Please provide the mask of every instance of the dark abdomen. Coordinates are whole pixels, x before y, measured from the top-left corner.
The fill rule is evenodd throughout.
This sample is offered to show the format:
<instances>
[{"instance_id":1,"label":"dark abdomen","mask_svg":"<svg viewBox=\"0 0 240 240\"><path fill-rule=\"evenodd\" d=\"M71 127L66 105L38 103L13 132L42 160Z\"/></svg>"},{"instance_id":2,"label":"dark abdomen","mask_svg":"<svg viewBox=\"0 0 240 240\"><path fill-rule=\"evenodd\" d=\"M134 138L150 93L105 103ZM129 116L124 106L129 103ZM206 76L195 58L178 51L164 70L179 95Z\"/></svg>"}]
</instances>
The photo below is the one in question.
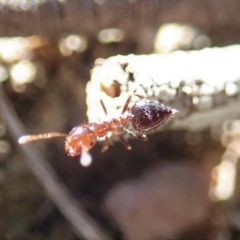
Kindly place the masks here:
<instances>
[{"instance_id":1,"label":"dark abdomen","mask_svg":"<svg viewBox=\"0 0 240 240\"><path fill-rule=\"evenodd\" d=\"M149 131L158 127L169 118L172 113L172 112L171 108L167 107L164 105L159 103L141 100L141 101L136 102L131 109L131 113L133 114L132 125L134 129L141 132L145 132Z\"/></svg>"}]
</instances>

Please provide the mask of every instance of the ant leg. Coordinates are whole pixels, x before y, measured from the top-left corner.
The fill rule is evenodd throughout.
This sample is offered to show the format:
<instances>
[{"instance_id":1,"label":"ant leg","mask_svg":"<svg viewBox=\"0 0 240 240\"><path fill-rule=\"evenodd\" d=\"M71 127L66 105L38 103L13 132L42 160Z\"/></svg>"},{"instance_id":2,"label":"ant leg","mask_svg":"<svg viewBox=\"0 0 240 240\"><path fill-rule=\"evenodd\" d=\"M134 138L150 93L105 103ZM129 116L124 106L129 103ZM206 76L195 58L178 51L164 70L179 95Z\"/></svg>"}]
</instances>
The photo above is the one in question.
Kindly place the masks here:
<instances>
[{"instance_id":1,"label":"ant leg","mask_svg":"<svg viewBox=\"0 0 240 240\"><path fill-rule=\"evenodd\" d=\"M109 146L109 138L106 136L103 144L101 149L101 153L102 152L108 151L107 150Z\"/></svg>"},{"instance_id":2,"label":"ant leg","mask_svg":"<svg viewBox=\"0 0 240 240\"><path fill-rule=\"evenodd\" d=\"M131 134L130 132L131 135L143 141L147 141L148 139L146 135L141 133L132 132Z\"/></svg>"},{"instance_id":3,"label":"ant leg","mask_svg":"<svg viewBox=\"0 0 240 240\"><path fill-rule=\"evenodd\" d=\"M119 139L128 150L131 150L132 148L130 144L128 143L127 142L123 137L123 136L118 133L115 134L117 135Z\"/></svg>"},{"instance_id":4,"label":"ant leg","mask_svg":"<svg viewBox=\"0 0 240 240\"><path fill-rule=\"evenodd\" d=\"M137 138L143 141L147 141L148 139L146 135L142 133L140 133L126 129L124 129L127 133L135 137L136 138Z\"/></svg>"},{"instance_id":5,"label":"ant leg","mask_svg":"<svg viewBox=\"0 0 240 240\"><path fill-rule=\"evenodd\" d=\"M134 95L140 98L141 99L145 99L147 98L141 95L137 94L134 93Z\"/></svg>"},{"instance_id":6,"label":"ant leg","mask_svg":"<svg viewBox=\"0 0 240 240\"><path fill-rule=\"evenodd\" d=\"M132 96L128 96L130 97L127 99L122 111L122 114L124 114L128 108L128 106L131 100ZM146 97L136 94L135 95L136 89L133 94L134 95L140 98L141 99L147 98ZM100 103L103 104L103 102Z\"/></svg>"},{"instance_id":7,"label":"ant leg","mask_svg":"<svg viewBox=\"0 0 240 240\"><path fill-rule=\"evenodd\" d=\"M103 110L107 117L107 110L105 105L103 101L100 99L100 103L103 109Z\"/></svg>"},{"instance_id":8,"label":"ant leg","mask_svg":"<svg viewBox=\"0 0 240 240\"><path fill-rule=\"evenodd\" d=\"M130 97L127 99L122 111L122 114L124 114L128 108L128 106L131 100L132 96L128 96Z\"/></svg>"},{"instance_id":9,"label":"ant leg","mask_svg":"<svg viewBox=\"0 0 240 240\"><path fill-rule=\"evenodd\" d=\"M136 93L137 90L134 90L133 95L134 95L140 98L141 99L146 99L146 97L141 95L137 94Z\"/></svg>"},{"instance_id":10,"label":"ant leg","mask_svg":"<svg viewBox=\"0 0 240 240\"><path fill-rule=\"evenodd\" d=\"M136 137L141 140L144 141L148 141L148 137L144 134L137 134Z\"/></svg>"}]
</instances>

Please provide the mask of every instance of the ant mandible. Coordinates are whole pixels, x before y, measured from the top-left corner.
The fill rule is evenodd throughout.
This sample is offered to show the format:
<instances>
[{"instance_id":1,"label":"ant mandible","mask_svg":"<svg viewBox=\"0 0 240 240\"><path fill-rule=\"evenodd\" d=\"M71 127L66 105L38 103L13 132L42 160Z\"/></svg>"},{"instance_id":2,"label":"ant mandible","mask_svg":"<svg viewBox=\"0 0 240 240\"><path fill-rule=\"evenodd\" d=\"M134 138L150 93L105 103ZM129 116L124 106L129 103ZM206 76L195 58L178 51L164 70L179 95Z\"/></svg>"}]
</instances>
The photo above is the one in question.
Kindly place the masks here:
<instances>
[{"instance_id":1,"label":"ant mandible","mask_svg":"<svg viewBox=\"0 0 240 240\"><path fill-rule=\"evenodd\" d=\"M134 103L134 105L129 109L129 104L133 96L129 96L122 110L122 112L119 118L112 118L111 120L107 121L93 123L83 124L73 128L69 134L55 132L43 134L33 135L28 135L20 137L18 141L20 144L24 144L28 142L43 139L58 137L65 137L65 150L69 156L73 157L79 155L83 152L89 151L96 143L98 138L105 137L105 139L102 148L102 152L104 152L108 149L109 145L109 139L107 135L110 132L116 134L121 142L125 145L127 149L131 150L131 147L119 132L120 129L124 129L127 133L139 139L146 141L147 137L145 133L157 128L161 125L172 115L178 111L162 104L158 102L155 102L142 99ZM134 130L128 130L123 126L127 123L131 123ZM102 100L100 100L101 105L106 115L107 115L107 110ZM141 95L133 94L141 98Z\"/></svg>"}]
</instances>

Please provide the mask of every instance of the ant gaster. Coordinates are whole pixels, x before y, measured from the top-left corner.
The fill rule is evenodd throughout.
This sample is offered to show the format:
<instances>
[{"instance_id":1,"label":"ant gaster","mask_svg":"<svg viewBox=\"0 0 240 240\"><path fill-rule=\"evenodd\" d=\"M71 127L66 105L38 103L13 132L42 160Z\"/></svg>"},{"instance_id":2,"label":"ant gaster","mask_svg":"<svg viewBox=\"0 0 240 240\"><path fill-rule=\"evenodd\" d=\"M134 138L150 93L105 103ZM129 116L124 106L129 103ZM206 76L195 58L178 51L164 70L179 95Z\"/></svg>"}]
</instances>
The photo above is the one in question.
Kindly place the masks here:
<instances>
[{"instance_id":1,"label":"ant gaster","mask_svg":"<svg viewBox=\"0 0 240 240\"><path fill-rule=\"evenodd\" d=\"M122 112L119 118L112 118L111 120L107 121L93 123L83 124L73 128L69 134L59 133L54 132L50 133L35 135L29 135L23 136L17 141L22 144L32 141L57 137L65 137L65 150L69 156L73 157L79 155L84 151L89 151L96 143L98 138L105 137L105 139L102 148L102 152L104 152L108 149L109 145L109 139L107 135L110 132L115 133L123 144L124 144L130 151L131 147L122 136L118 132L119 130L124 129L128 133L139 139L143 140L147 140L145 133L157 128L162 124L173 114L177 112L177 110L168 107L158 102L154 102L142 99L134 103L134 105L129 109L129 104L131 100L132 96L130 96L127 100L122 110ZM131 123L134 130L129 130L123 127L127 123ZM107 111L105 106L102 100L100 100L101 105L106 115L107 115ZM136 94L135 95L141 98L143 98Z\"/></svg>"}]
</instances>

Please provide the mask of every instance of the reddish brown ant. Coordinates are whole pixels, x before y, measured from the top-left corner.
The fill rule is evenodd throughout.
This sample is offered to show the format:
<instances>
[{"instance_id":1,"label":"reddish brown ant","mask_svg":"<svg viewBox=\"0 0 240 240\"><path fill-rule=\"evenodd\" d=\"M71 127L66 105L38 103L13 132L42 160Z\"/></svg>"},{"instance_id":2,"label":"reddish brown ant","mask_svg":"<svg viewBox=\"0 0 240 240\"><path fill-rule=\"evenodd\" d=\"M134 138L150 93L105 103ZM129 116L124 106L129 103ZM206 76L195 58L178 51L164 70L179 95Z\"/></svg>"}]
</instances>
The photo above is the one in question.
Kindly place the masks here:
<instances>
[{"instance_id":1,"label":"reddish brown ant","mask_svg":"<svg viewBox=\"0 0 240 240\"><path fill-rule=\"evenodd\" d=\"M110 132L115 133L123 144L124 144L130 151L131 147L126 141L118 132L120 129L124 129L128 133L139 139L143 140L147 140L145 133L159 127L162 124L173 114L177 112L177 111L157 102L154 102L146 100L140 100L134 103L134 105L129 109L129 104L131 100L132 96L130 96L127 100L122 110L122 112L119 118L114 118L108 121L99 122L93 123L83 124L73 128L69 134L57 133L56 132L36 135L29 135L23 136L19 139L19 143L22 144L32 141L57 137L65 137L65 150L69 156L73 157L79 155L83 152L89 151L96 143L98 138L105 137L104 143L102 147L102 152L104 152L108 149L109 145L109 139L107 135ZM123 127L127 123L131 123L135 131L129 130ZM105 106L102 100L100 100L101 105L106 115L107 115L107 111Z\"/></svg>"}]
</instances>

